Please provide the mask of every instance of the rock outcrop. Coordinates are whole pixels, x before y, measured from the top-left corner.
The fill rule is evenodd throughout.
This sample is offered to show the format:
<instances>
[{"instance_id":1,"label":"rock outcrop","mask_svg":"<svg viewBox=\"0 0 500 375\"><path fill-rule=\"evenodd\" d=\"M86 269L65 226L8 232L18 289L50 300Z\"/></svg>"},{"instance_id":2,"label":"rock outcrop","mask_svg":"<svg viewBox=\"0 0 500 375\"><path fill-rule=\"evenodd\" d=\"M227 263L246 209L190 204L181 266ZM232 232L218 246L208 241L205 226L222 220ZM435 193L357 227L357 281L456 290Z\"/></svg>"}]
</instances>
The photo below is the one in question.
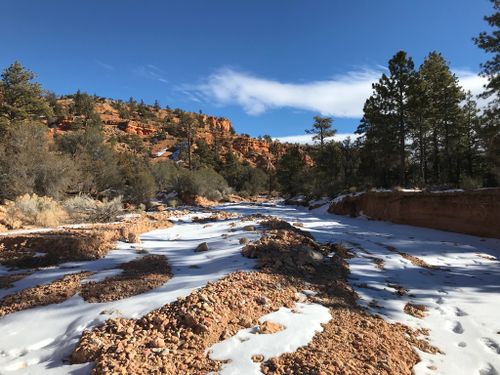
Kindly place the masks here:
<instances>
[{"instance_id":1,"label":"rock outcrop","mask_svg":"<svg viewBox=\"0 0 500 375\"><path fill-rule=\"evenodd\" d=\"M259 139L235 133L231 121L226 118L182 111L178 109L155 109L149 106L149 115L141 117L137 112L131 113L127 104L110 99L97 98L94 108L104 127L104 132L108 138L114 138L117 150L125 152L130 148L123 142L119 140L120 136L132 135L142 138L152 157L158 161L171 158L183 141L176 130L176 124L180 127L181 117L187 114L195 120L195 140L200 140L217 149L221 156L232 153L241 160L265 170L273 170L277 161L291 145L263 139ZM52 133L59 133L73 130L74 123L83 120L82 116L67 115L59 118L53 126ZM69 97L59 100L59 104L69 112L74 100ZM304 158L308 164L312 164L311 159L304 153ZM122 118L124 112L129 114ZM122 108L121 112L118 108Z\"/></svg>"}]
</instances>

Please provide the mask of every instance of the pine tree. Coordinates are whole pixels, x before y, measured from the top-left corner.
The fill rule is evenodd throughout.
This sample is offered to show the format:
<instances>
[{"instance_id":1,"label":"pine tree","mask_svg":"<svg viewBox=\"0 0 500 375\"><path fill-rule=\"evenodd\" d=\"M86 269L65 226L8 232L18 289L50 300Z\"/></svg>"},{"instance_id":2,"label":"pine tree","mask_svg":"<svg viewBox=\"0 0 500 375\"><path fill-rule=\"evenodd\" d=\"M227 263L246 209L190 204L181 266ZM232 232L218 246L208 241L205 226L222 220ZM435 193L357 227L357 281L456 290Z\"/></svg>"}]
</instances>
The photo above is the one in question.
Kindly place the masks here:
<instances>
[{"instance_id":1,"label":"pine tree","mask_svg":"<svg viewBox=\"0 0 500 375\"><path fill-rule=\"evenodd\" d=\"M480 161L480 150L479 135L481 127L481 124L479 116L479 109L477 108L477 104L469 90L466 94L465 104L463 106L463 127L462 142L461 144L463 157L466 165L464 169L469 177L477 177Z\"/></svg>"},{"instance_id":2,"label":"pine tree","mask_svg":"<svg viewBox=\"0 0 500 375\"><path fill-rule=\"evenodd\" d=\"M303 153L300 148L298 146L288 149L287 151L281 158L276 169L276 176L283 192L295 195L300 193L307 194L310 192L311 177L304 159Z\"/></svg>"},{"instance_id":3,"label":"pine tree","mask_svg":"<svg viewBox=\"0 0 500 375\"><path fill-rule=\"evenodd\" d=\"M481 136L484 141L488 165L491 174L489 177L489 184L500 183L500 0L492 0L494 14L485 17L486 22L494 29L491 33L483 32L474 40L478 47L493 55L491 58L481 65L482 69L481 74L489 79L482 97L491 99L488 107L484 112L483 120L484 122L481 132Z\"/></svg>"},{"instance_id":4,"label":"pine tree","mask_svg":"<svg viewBox=\"0 0 500 375\"><path fill-rule=\"evenodd\" d=\"M376 169L387 169L383 173L382 183L386 185L394 182L391 175L394 160L398 160L397 172L399 185L406 185L406 167L407 151L406 140L409 133L409 127L410 107L409 100L415 77L414 64L411 58L403 51L399 51L389 62L389 75L383 74L379 81L373 85L373 94L366 102L364 108L364 116L356 133L364 134L364 140L369 146L364 150L374 154L365 156L365 163L373 164L373 160L382 161Z\"/></svg>"},{"instance_id":5,"label":"pine tree","mask_svg":"<svg viewBox=\"0 0 500 375\"><path fill-rule=\"evenodd\" d=\"M486 90L483 94L483 97L489 97L496 94L495 105L498 107L500 99L499 95L500 93L500 19L500 0L491 0L495 12L492 15L484 17L488 24L494 29L492 33L482 32L474 40L478 47L482 49L486 52L494 55L492 58L481 65L482 69L482 75L488 78L489 82L486 86Z\"/></svg>"},{"instance_id":6,"label":"pine tree","mask_svg":"<svg viewBox=\"0 0 500 375\"><path fill-rule=\"evenodd\" d=\"M453 182L458 183L456 150L459 144L461 133L460 129L462 112L460 104L465 98L465 94L459 85L457 77L450 70L448 65L440 53L436 52L431 52L420 67L419 73L424 83L424 89L427 102L425 115L431 126L432 160L433 181L439 183Z\"/></svg>"},{"instance_id":7,"label":"pine tree","mask_svg":"<svg viewBox=\"0 0 500 375\"><path fill-rule=\"evenodd\" d=\"M325 138L332 137L336 134L336 130L332 128L332 124L333 120L331 117L327 117L315 116L313 125L312 129L305 130L306 134L313 134L315 135L311 138L315 141L319 141L322 148L325 142Z\"/></svg>"},{"instance_id":8,"label":"pine tree","mask_svg":"<svg viewBox=\"0 0 500 375\"><path fill-rule=\"evenodd\" d=\"M188 156L188 169L192 170L192 147L194 143L194 140L196 132L196 123L195 119L193 119L191 115L185 112L181 114L180 121L180 127L182 134L186 141L186 144Z\"/></svg>"},{"instance_id":9,"label":"pine tree","mask_svg":"<svg viewBox=\"0 0 500 375\"><path fill-rule=\"evenodd\" d=\"M132 97L130 97L127 103L129 112L132 116L137 110L137 101Z\"/></svg>"},{"instance_id":10,"label":"pine tree","mask_svg":"<svg viewBox=\"0 0 500 375\"><path fill-rule=\"evenodd\" d=\"M73 97L72 111L75 115L87 117L91 117L94 112L94 107L95 103L93 97L85 92L82 93L80 90L77 90Z\"/></svg>"},{"instance_id":11,"label":"pine tree","mask_svg":"<svg viewBox=\"0 0 500 375\"><path fill-rule=\"evenodd\" d=\"M43 95L44 93L40 84L33 81L35 74L31 71L24 68L20 63L16 61L2 72L0 84L0 121L9 123L26 120L34 120L36 121L46 119L54 114L53 113L47 101Z\"/></svg>"},{"instance_id":12,"label":"pine tree","mask_svg":"<svg viewBox=\"0 0 500 375\"><path fill-rule=\"evenodd\" d=\"M428 98L425 89L425 82L419 71L414 80L409 100L409 125L412 151L418 165L415 178L415 182L426 185L428 181L428 160L429 144L431 125L426 115L426 111L428 107Z\"/></svg>"}]
</instances>

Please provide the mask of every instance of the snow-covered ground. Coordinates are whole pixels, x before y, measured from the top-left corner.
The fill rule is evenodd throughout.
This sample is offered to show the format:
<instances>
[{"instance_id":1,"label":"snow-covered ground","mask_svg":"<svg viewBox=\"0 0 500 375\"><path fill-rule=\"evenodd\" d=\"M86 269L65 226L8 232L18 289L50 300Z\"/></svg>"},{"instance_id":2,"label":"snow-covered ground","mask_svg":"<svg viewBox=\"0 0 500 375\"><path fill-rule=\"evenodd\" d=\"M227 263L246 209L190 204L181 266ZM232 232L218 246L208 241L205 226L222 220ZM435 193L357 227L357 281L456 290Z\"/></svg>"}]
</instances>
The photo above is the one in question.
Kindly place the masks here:
<instances>
[{"instance_id":1,"label":"snow-covered ground","mask_svg":"<svg viewBox=\"0 0 500 375\"><path fill-rule=\"evenodd\" d=\"M416 374L464 374L493 375L500 372L500 241L434 230L332 215L326 213L326 206L310 211L305 208L268 204L227 204L218 208L245 214L258 213L276 216L293 223L300 222L321 242L343 242L355 255L349 262L351 270L350 283L360 296L360 303L388 320L430 330L430 341L445 353L433 355L420 353L423 360L415 368ZM210 224L180 223L169 229L153 231L142 236L141 248L152 254L166 255L172 267L174 277L153 291L116 302L95 304L85 303L80 296L76 296L60 304L36 308L11 314L0 319L0 374L67 374L88 373L91 365L69 365L63 363L77 342L82 330L99 324L113 316L137 317L165 304L233 271L252 269L254 262L241 256L239 237L257 238L260 234L242 231L242 227L254 223L230 220ZM98 279L115 273L118 265L140 256L135 245L119 243L116 250L111 252L103 259L91 262L73 262L39 271L16 283L11 290L1 290L1 295L60 278L64 274L85 270L98 271L91 279ZM426 305L428 315L421 320L402 312L406 302ZM226 341L215 346L228 358L240 358L242 347L230 344ZM399 254L405 252L435 267L434 269L421 268ZM206 240L211 250L203 253L194 253L194 247ZM292 330L285 330L259 339L273 338ZM397 286L408 290L404 295L395 293ZM301 345L308 342L306 332L302 331ZM383 268L377 267L374 257L384 261ZM236 222L235 231L231 231L231 222ZM0 274L9 273L5 268L0 268Z\"/></svg>"},{"instance_id":2,"label":"snow-covered ground","mask_svg":"<svg viewBox=\"0 0 500 375\"><path fill-rule=\"evenodd\" d=\"M253 207L250 211L278 216L290 222L302 222L305 230L309 230L317 240L324 242L343 242L356 256L348 260L351 272L349 281L361 298L359 303L391 322L399 322L417 328L428 328L430 332L430 342L445 353L434 355L420 353L422 360L414 369L416 374L456 374L499 375L500 369L500 240L483 238L435 230L328 214L326 205L311 211L304 208L284 206L270 207ZM403 307L408 303L426 305L427 317L419 319L404 313ZM422 268L413 264L397 252L414 256L437 268L433 269ZM395 285L407 289L407 294L402 296L396 293ZM250 208L239 205L230 209L247 213ZM373 258L378 258L384 261L383 269L378 268Z\"/></svg>"},{"instance_id":3,"label":"snow-covered ground","mask_svg":"<svg viewBox=\"0 0 500 375\"><path fill-rule=\"evenodd\" d=\"M100 324L112 317L140 317L148 312L189 294L195 289L199 288L232 272L254 268L254 261L241 256L239 239L244 236L251 240L257 238L259 234L246 232L241 227L256 223L231 220L207 224L187 223L179 222L172 228L152 231L141 236L142 243L138 245L122 243L118 243L117 250L112 251L104 258L96 261L76 262L67 263L39 271L15 283L12 288L0 290L0 297L36 285L45 284L60 278L65 274L87 271L97 272L88 279L97 280L116 274L119 265L141 256L137 248L145 250L150 254L165 255L170 263L174 276L162 286L149 292L121 300L107 303L86 303L78 294L63 303L39 307L10 314L0 319L0 374L89 374L91 364L75 365L68 365L67 360L78 341L83 330ZM211 251L200 253L193 250L202 242L207 242ZM1 268L0 274L10 274L6 269ZM229 224L233 222L238 223L233 229ZM197 213L191 216L204 216ZM180 217L185 220L190 218Z\"/></svg>"}]
</instances>

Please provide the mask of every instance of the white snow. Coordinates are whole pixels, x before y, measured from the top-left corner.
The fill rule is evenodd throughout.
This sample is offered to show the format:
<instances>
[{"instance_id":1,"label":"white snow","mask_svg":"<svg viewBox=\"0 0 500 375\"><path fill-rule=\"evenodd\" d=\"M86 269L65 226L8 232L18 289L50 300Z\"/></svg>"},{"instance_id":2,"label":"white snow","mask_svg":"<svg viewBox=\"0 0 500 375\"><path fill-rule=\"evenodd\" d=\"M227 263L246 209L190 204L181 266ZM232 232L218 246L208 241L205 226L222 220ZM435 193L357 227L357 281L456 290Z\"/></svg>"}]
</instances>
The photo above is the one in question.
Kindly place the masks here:
<instances>
[{"instance_id":1,"label":"white snow","mask_svg":"<svg viewBox=\"0 0 500 375\"><path fill-rule=\"evenodd\" d=\"M252 361L251 356L256 355L263 355L264 361L282 354L296 351L299 347L309 344L316 332L322 332L324 328L320 325L326 323L332 318L327 307L317 304L296 303L293 309L283 308L259 318L260 323L267 321L280 324L285 328L281 331L271 334L259 334L258 326L238 331L235 335L212 346L209 350L209 357L214 360L229 361L223 364L219 374L224 375L261 375L260 364Z\"/></svg>"},{"instance_id":2,"label":"white snow","mask_svg":"<svg viewBox=\"0 0 500 375\"><path fill-rule=\"evenodd\" d=\"M341 242L351 249L355 257L348 260L351 271L349 281L361 298L359 303L391 322L399 322L417 328L428 328L430 332L429 341L446 353L435 355L420 353L422 360L414 369L416 375L439 374L450 374L496 375L500 373L500 240L483 238L455 233L350 217L328 214L324 206L310 211L301 207L250 207L242 205L229 208L242 213L256 212L278 216L291 223L300 220L304 225L304 230L308 230L321 242ZM418 319L404 313L403 308L407 302L426 305L428 315L423 319ZM431 270L416 266L398 254L389 250L388 246L417 257L440 268ZM384 269L380 271L370 257L382 258L385 263ZM408 294L402 297L395 293L395 285L408 289ZM381 308L369 308L368 304L373 300Z\"/></svg>"},{"instance_id":3,"label":"white snow","mask_svg":"<svg viewBox=\"0 0 500 375\"><path fill-rule=\"evenodd\" d=\"M118 301L106 303L87 303L78 295L60 304L39 307L7 315L0 319L0 374L87 374L90 370L90 365L68 365L67 360L83 330L101 324L110 317L123 317L136 318L190 293L195 289L202 287L209 281L214 281L232 272L252 269L255 265L255 261L242 256L239 239L244 236L252 240L257 238L259 234L243 231L242 227L256 222L238 222L234 228L228 225L234 221L214 222L209 228L197 223L179 223L172 228L152 231L141 236L141 248L152 254L166 255L173 271L174 276L162 286L149 292ZM84 271L93 271L97 273L86 280L101 280L106 277L118 274L118 265L141 256L136 250L137 245L118 243L117 250L112 251L104 258L95 261L66 263L59 266L38 271L15 283L12 288L0 290L0 298L4 296L26 288L41 284L45 284L60 278L66 274ZM198 254L193 250L201 242L208 242L210 251ZM227 234L228 238L223 238L221 234ZM190 216L181 218L189 221ZM233 233L229 229L236 229ZM201 216L198 212L195 216Z\"/></svg>"},{"instance_id":4,"label":"white snow","mask_svg":"<svg viewBox=\"0 0 500 375\"><path fill-rule=\"evenodd\" d=\"M500 240L483 238L435 230L327 214L328 205L312 209L274 204L242 204L225 204L218 208L242 214L274 215L291 223L300 222L321 242L341 242L355 255L349 262L351 271L349 282L361 298L358 302L390 322L400 322L416 328L429 328L429 341L446 353L433 355L420 353L422 360L414 369L416 375L437 374L453 375L458 374L491 375L500 373ZM233 271L251 269L255 262L241 256L239 238L245 236L252 240L260 234L242 231L242 227L254 223L235 220L215 222L210 226L189 222L189 217L205 215L195 212L169 229L153 231L142 236L141 248L152 254L166 254L175 276L160 287L150 292L119 301L99 304L85 303L78 295L60 304L36 308L8 315L0 319L0 374L89 374L91 365L69 365L64 362L78 341L82 331L95 326L112 316L138 317L196 289ZM137 245L120 243L105 258L91 262L73 262L38 271L15 283L11 289L0 290L0 297L36 285L51 282L65 274L83 271L97 272L89 279L98 280L118 272L118 265L138 257ZM273 356L272 351L261 352L271 346L268 341L252 345L242 343L236 336L253 337L251 332L241 332L227 342L217 344L216 348L224 348L223 356L233 360L225 366L225 371L241 362L241 366L247 366L252 353ZM427 305L427 316L421 320L403 313L406 302ZM406 252L438 268L427 269L416 266L396 252ZM311 323L303 323L295 333L301 340L299 346L307 344L305 331ZM193 250L200 242L208 242L210 251L196 254ZM288 312L283 315L293 320L287 327L294 324L301 315ZM280 345L291 342L288 338L277 343L279 352L290 350ZM396 285L408 289L404 296L394 293ZM373 256L384 261L384 270L375 266ZM294 332L288 329L275 334L259 336L273 340L274 335ZM4 267L0 267L0 275L15 274ZM367 306L374 300L378 308ZM232 222L236 223L236 231L231 231ZM247 373L239 368L238 373Z\"/></svg>"},{"instance_id":5,"label":"white snow","mask_svg":"<svg viewBox=\"0 0 500 375\"><path fill-rule=\"evenodd\" d=\"M464 192L464 190L462 189L446 189L448 190L443 190L431 191L431 193L447 193L460 192Z\"/></svg>"},{"instance_id":6,"label":"white snow","mask_svg":"<svg viewBox=\"0 0 500 375\"><path fill-rule=\"evenodd\" d=\"M160 157L165 154L168 149L169 148L165 148L163 149L162 149L157 152L156 153L156 157Z\"/></svg>"}]
</instances>

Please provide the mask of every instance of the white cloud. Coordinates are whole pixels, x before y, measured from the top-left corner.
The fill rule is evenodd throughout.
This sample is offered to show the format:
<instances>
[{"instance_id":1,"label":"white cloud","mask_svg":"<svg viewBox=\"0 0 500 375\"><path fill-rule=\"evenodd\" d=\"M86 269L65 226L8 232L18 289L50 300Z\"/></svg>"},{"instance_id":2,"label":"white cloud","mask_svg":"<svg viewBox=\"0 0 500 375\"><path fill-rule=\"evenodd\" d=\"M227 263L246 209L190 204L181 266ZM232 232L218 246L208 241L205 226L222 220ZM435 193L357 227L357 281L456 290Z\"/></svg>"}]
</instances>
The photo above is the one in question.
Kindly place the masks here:
<instances>
[{"instance_id":1,"label":"white cloud","mask_svg":"<svg viewBox=\"0 0 500 375\"><path fill-rule=\"evenodd\" d=\"M205 83L191 88L200 93L207 99L221 105L236 104L242 106L247 113L253 115L258 115L270 109L277 108L292 108L306 110L338 117L361 117L364 102L371 90L371 83L378 79L380 72L373 70L366 70L355 72L350 72L343 76L323 81L317 81L306 83L286 83L262 78L249 74L227 69L222 69L211 75Z\"/></svg>"},{"instance_id":2,"label":"white cloud","mask_svg":"<svg viewBox=\"0 0 500 375\"><path fill-rule=\"evenodd\" d=\"M108 64L97 59L95 59L94 62L103 68L107 70L112 71L115 69L113 65L109 64Z\"/></svg>"},{"instance_id":3,"label":"white cloud","mask_svg":"<svg viewBox=\"0 0 500 375\"><path fill-rule=\"evenodd\" d=\"M484 86L487 82L487 79L478 75L479 74L466 70L454 70L455 75L458 77L461 85L465 91L470 91L475 96L479 94L484 91Z\"/></svg>"},{"instance_id":4,"label":"white cloud","mask_svg":"<svg viewBox=\"0 0 500 375\"><path fill-rule=\"evenodd\" d=\"M164 83L168 83L168 80L164 78L164 71L154 65L150 64L145 64L147 65L140 66L134 69L133 70L134 73L143 78L155 80Z\"/></svg>"},{"instance_id":5,"label":"white cloud","mask_svg":"<svg viewBox=\"0 0 500 375\"><path fill-rule=\"evenodd\" d=\"M372 94L372 83L376 82L384 71L383 67L377 66L373 69L365 69L346 73L327 80L298 83L281 82L277 80L262 78L252 74L241 72L228 68L221 69L212 74L203 84L182 86L181 91L189 92L196 97L217 105L240 105L248 115L259 115L271 109L282 108L290 108L310 111L324 115L345 118L361 118L364 101ZM470 71L462 70L456 73L465 89L477 94L481 92L485 79Z\"/></svg>"},{"instance_id":6,"label":"white cloud","mask_svg":"<svg viewBox=\"0 0 500 375\"><path fill-rule=\"evenodd\" d=\"M273 138L283 143L287 143L308 144L313 144L316 142L312 140L313 135L305 134L307 135L302 135L288 136ZM342 133L334 135L333 140L339 142L343 141L349 137L354 141L359 135L351 133ZM332 139L330 136L327 141Z\"/></svg>"}]
</instances>

